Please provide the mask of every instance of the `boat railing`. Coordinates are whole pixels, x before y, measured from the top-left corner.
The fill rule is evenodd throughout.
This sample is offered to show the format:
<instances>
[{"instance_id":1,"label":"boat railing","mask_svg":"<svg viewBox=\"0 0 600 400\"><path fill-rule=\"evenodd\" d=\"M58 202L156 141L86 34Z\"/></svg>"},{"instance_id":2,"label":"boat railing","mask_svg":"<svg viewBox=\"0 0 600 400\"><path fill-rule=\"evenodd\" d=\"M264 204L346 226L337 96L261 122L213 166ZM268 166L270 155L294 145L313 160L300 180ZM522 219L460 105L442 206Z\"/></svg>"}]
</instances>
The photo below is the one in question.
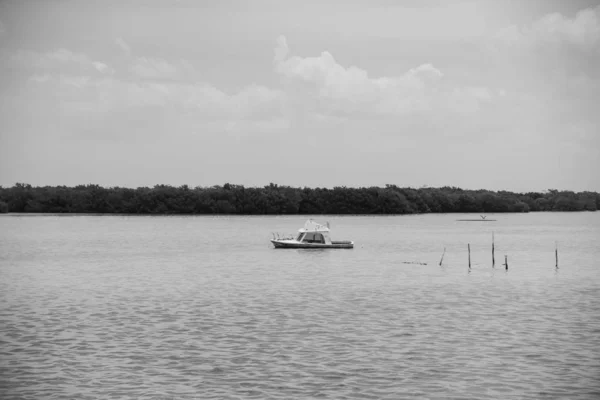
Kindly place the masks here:
<instances>
[{"instance_id":1,"label":"boat railing","mask_svg":"<svg viewBox=\"0 0 600 400\"><path fill-rule=\"evenodd\" d=\"M281 235L277 232L273 233L272 231L273 240L291 240L295 238L294 235L288 234L281 234Z\"/></svg>"}]
</instances>

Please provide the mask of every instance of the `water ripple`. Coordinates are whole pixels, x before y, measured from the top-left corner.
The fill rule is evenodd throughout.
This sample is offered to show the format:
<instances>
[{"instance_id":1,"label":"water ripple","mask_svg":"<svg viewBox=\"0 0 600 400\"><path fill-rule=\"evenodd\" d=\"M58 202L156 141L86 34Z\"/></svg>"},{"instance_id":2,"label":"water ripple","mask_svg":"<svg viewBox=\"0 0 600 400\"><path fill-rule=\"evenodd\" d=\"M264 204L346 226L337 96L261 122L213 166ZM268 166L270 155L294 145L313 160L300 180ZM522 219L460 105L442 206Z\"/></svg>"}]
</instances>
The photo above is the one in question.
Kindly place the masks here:
<instances>
[{"instance_id":1,"label":"water ripple","mask_svg":"<svg viewBox=\"0 0 600 400\"><path fill-rule=\"evenodd\" d=\"M0 393L3 399L164 399L286 399L290 398L361 399L392 399L407 398L450 399L514 398L523 399L591 399L600 397L600 306L597 252L579 260L578 269L558 276L544 270L533 260L542 257L537 247L522 255L531 261L508 272L474 268L469 275L463 266L453 264L441 269L435 262L417 268L399 263L397 253L382 247L344 252L279 252L242 240L253 235L256 223L264 224L265 232L274 219L239 220L232 226L228 220L80 217L61 231L61 218L44 217L1 221L23 234L1 236ZM380 237L378 232L390 219L354 219L392 249L399 239L416 249L421 247L408 236L390 237L390 227ZM208 225L221 236L200 249L193 238L206 233L190 221ZM238 249L221 250L218 242L232 236L240 240ZM425 224L417 240L432 241L432 228ZM571 226L561 238L565 243L575 228ZM172 234L172 240L164 240L163 229ZM127 237L127 249L117 246ZM513 238L515 245L528 237Z\"/></svg>"}]
</instances>

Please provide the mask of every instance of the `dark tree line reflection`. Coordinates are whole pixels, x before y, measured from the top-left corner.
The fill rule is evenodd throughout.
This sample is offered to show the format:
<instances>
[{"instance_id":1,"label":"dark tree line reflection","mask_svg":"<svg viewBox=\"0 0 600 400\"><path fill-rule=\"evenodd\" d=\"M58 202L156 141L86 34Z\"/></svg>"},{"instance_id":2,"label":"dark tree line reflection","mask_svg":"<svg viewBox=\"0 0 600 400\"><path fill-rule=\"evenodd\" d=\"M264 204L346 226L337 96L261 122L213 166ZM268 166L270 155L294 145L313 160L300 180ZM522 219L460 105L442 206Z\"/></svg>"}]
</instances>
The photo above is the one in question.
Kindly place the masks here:
<instances>
[{"instance_id":1,"label":"dark tree line reflection","mask_svg":"<svg viewBox=\"0 0 600 400\"><path fill-rule=\"evenodd\" d=\"M263 187L247 187L227 183L221 186L191 188L186 185L176 187L165 185L159 185L152 187L129 188L115 187L106 188L96 185L80 185L75 187L57 186L33 187L27 184L18 183L10 188L0 187L0 212L91 213L156 214L385 214L440 213L472 212L477 213L548 211L594 211L600 208L600 193L550 190L543 192L515 193L506 191L466 190L454 187L430 188L403 188L395 186L352 188L345 187L325 188L297 188L273 184Z\"/></svg>"}]
</instances>

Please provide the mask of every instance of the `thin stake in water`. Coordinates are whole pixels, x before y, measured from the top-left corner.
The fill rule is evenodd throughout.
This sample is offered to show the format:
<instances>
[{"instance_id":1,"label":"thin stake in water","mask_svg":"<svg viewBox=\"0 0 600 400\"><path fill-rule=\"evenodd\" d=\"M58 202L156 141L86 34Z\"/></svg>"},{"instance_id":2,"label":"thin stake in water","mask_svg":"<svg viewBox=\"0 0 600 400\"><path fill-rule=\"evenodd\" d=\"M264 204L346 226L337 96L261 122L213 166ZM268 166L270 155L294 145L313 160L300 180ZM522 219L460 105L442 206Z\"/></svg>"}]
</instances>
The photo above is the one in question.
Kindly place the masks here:
<instances>
[{"instance_id":1,"label":"thin stake in water","mask_svg":"<svg viewBox=\"0 0 600 400\"><path fill-rule=\"evenodd\" d=\"M471 264L470 249L470 244L468 244L468 263L469 269L471 268Z\"/></svg>"},{"instance_id":2,"label":"thin stake in water","mask_svg":"<svg viewBox=\"0 0 600 400\"><path fill-rule=\"evenodd\" d=\"M495 265L494 246L494 232L492 232L492 267L496 266Z\"/></svg>"}]
</instances>

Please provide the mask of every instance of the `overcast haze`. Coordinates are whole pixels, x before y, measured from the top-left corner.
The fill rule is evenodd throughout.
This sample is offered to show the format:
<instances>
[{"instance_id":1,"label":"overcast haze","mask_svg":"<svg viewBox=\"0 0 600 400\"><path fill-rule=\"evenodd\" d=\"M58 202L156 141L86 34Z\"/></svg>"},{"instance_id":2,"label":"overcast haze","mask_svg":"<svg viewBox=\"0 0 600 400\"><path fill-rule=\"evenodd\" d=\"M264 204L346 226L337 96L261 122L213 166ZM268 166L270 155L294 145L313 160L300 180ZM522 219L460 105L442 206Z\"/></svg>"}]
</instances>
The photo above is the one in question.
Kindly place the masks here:
<instances>
[{"instance_id":1,"label":"overcast haze","mask_svg":"<svg viewBox=\"0 0 600 400\"><path fill-rule=\"evenodd\" d=\"M448 186L520 191L555 189L600 191L600 7L598 1L326 1L133 1L3 1L0 6L0 185L10 186L19 181L36 185L71 185L95 183L105 186L152 186L159 184L202 186L229 183L260 187L270 182L294 186Z\"/></svg>"}]
</instances>

